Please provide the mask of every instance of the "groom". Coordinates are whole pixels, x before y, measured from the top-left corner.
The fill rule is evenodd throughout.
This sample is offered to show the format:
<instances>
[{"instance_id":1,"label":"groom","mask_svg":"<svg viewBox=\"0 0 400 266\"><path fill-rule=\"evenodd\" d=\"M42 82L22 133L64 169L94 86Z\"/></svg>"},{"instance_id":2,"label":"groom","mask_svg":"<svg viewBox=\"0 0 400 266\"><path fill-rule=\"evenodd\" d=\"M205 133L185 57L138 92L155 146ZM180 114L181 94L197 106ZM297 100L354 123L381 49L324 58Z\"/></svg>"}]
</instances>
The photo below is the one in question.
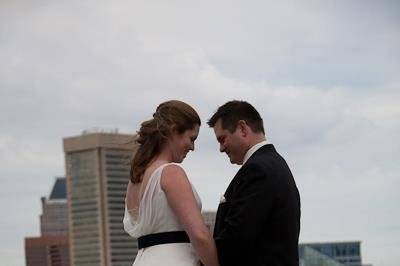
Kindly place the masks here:
<instances>
[{"instance_id":1,"label":"groom","mask_svg":"<svg viewBox=\"0 0 400 266\"><path fill-rule=\"evenodd\" d=\"M217 213L214 234L218 252L219 261L221 266L259 266L263 265L274 266L298 266L298 240L300 228L300 199L298 190L290 170L285 161L277 152L272 144L266 140L262 119L256 109L246 101L230 101L219 107L215 114L209 119L208 124L213 129L220 146L220 151L227 154L232 164L238 164L242 166L234 177L221 200Z\"/></svg>"}]
</instances>

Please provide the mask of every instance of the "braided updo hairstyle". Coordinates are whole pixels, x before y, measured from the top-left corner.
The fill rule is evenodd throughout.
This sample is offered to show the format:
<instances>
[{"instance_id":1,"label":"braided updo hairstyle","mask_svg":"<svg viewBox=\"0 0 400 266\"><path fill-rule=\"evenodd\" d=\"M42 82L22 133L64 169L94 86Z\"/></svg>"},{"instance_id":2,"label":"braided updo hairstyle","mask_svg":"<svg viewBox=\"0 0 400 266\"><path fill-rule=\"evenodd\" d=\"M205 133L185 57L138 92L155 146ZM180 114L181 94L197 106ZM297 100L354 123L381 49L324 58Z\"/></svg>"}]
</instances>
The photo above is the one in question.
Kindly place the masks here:
<instances>
[{"instance_id":1,"label":"braided updo hairstyle","mask_svg":"<svg viewBox=\"0 0 400 266\"><path fill-rule=\"evenodd\" d=\"M157 108L152 119L143 122L138 132L138 136L135 142L139 145L139 147L131 162L130 179L132 183L140 183L145 170L148 165L159 153L174 130L179 134L181 134L188 130L194 129L196 125L202 125L198 114L191 106L181 101L173 100L161 103Z\"/></svg>"}]
</instances>

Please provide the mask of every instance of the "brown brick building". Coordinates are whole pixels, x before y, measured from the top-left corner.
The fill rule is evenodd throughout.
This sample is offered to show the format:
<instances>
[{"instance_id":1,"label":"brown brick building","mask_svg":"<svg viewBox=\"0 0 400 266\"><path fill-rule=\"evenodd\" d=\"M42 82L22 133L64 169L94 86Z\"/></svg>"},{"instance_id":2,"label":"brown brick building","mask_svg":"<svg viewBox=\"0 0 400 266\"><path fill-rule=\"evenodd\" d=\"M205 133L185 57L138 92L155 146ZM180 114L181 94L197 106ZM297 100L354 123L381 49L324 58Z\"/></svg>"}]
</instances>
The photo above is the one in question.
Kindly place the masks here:
<instances>
[{"instance_id":1,"label":"brown brick building","mask_svg":"<svg viewBox=\"0 0 400 266\"><path fill-rule=\"evenodd\" d=\"M65 236L49 236L33 237L25 238L25 246L26 266L69 266L69 253L68 236L64 235Z\"/></svg>"}]
</instances>

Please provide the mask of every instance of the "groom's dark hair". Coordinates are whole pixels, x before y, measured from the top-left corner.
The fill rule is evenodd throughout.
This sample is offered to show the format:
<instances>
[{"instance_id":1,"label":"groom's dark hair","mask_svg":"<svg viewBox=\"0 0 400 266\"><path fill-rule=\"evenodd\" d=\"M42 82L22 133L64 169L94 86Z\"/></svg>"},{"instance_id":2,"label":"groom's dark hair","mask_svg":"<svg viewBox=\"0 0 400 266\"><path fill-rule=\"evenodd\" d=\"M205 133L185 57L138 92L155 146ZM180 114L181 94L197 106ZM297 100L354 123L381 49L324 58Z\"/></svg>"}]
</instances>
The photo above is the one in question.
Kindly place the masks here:
<instances>
[{"instance_id":1,"label":"groom's dark hair","mask_svg":"<svg viewBox=\"0 0 400 266\"><path fill-rule=\"evenodd\" d=\"M257 133L261 133L265 134L262 118L256 109L252 105L245 101L234 100L230 101L219 107L212 117L208 121L207 123L212 129L220 118L222 125L221 123L223 129L227 129L231 133L235 132L237 125L238 121L243 120L249 125L253 132Z\"/></svg>"}]
</instances>

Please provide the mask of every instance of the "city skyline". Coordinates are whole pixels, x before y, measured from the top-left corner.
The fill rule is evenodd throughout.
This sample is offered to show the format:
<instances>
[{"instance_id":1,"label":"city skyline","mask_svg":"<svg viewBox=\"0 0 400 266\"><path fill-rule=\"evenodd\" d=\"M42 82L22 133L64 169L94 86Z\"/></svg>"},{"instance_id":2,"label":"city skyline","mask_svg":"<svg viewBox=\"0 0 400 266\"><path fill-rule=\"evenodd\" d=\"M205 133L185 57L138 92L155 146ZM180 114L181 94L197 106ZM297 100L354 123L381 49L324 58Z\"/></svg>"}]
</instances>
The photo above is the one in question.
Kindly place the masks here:
<instances>
[{"instance_id":1,"label":"city skyline","mask_svg":"<svg viewBox=\"0 0 400 266\"><path fill-rule=\"evenodd\" d=\"M397 251L400 247L400 215L398 211L399 193L400 125L400 51L400 4L396 1L284 1L252 1L244 3L228 1L171 2L69 0L47 1L3 0L0 4L0 117L0 179L1 183L0 206L5 214L1 217L2 239L0 243L0 258L9 266L23 266L23 237L39 234L40 195L47 195L54 176L64 176L65 170L61 138L80 135L82 131L94 127L111 129L118 128L120 133L134 134L142 121L150 118L158 104L168 99L178 99L189 102L199 113L203 123L193 152L188 154L183 166L202 199L204 210L215 210L222 195L239 166L230 164L226 155L220 153L213 132L206 125L207 120L220 104L233 99L247 100L257 108L263 118L268 138L287 161L292 171L301 195L302 209L300 242L360 240L362 244L363 261L378 266L397 266L400 256Z\"/></svg>"},{"instance_id":2,"label":"city skyline","mask_svg":"<svg viewBox=\"0 0 400 266\"><path fill-rule=\"evenodd\" d=\"M112 201L121 200L121 188L120 184L121 170L125 173L126 155L121 148L121 143L126 141L126 135L119 135L115 130L107 132L103 130L92 131L83 131L82 136L64 139L64 148L71 164L70 171L77 167L81 170L77 172L68 174L69 184L75 183L76 188L69 188L69 199L87 198L88 193L75 194L80 190L99 191L98 184L92 182L89 186L79 187L78 183L85 183L89 181L88 176L94 177L98 175L96 168L90 167L90 162L100 160L96 165L100 164L101 168L112 171L102 177L98 176L100 180L106 178L108 182L100 182L112 184L112 190L114 194ZM49 265L69 265L69 259L65 257L75 247L65 249L65 244L68 243L68 224L65 220L67 215L67 193L66 178L62 177L57 177L48 199L41 197L43 212L40 216L41 232L41 237L31 237L25 238L25 254L31 266L45 264L43 260L47 255ZM299 243L300 266L315 265L362 266L372 265L362 263L360 241L329 242ZM205 222L211 232L214 230L216 211L203 211L202 214ZM84 204L80 211L86 210L78 220L74 218L70 219L72 225L76 221L81 221L84 216L91 217L92 212L88 210L88 205ZM118 238L114 240L120 240L119 246L129 239L134 243L136 238ZM119 210L114 214L122 215L123 206L118 205ZM78 204L72 202L68 205L76 209L82 202ZM110 262L102 261L104 265L108 265L112 262L119 262L113 258ZM102 193L104 198L101 202L109 201L107 194ZM98 218L102 216L103 210L97 213ZM69 242L75 238L71 232ZM64 246L64 250L60 253L60 244ZM100 157L87 155L99 153ZM101 238L109 239L110 235ZM104 253L113 254L110 250ZM71 162L71 154L75 159ZM78 173L85 173L86 177ZM80 162L78 166L76 158ZM130 260L124 262L130 264ZM86 226L85 232L89 231ZM118 206L114 204L113 209ZM119 176L114 176L117 172ZM71 194L76 195L71 198ZM119 225L114 223L114 227Z\"/></svg>"}]
</instances>

